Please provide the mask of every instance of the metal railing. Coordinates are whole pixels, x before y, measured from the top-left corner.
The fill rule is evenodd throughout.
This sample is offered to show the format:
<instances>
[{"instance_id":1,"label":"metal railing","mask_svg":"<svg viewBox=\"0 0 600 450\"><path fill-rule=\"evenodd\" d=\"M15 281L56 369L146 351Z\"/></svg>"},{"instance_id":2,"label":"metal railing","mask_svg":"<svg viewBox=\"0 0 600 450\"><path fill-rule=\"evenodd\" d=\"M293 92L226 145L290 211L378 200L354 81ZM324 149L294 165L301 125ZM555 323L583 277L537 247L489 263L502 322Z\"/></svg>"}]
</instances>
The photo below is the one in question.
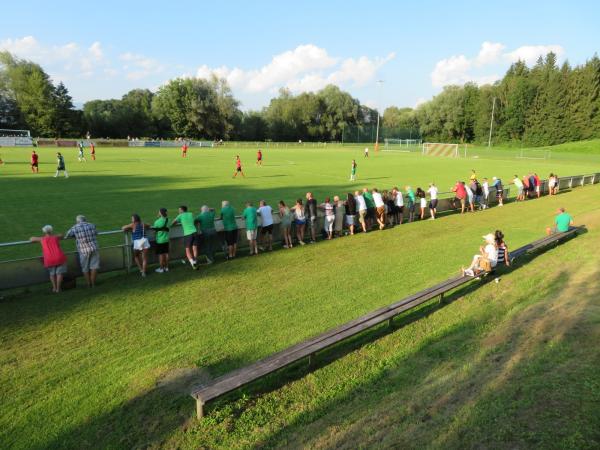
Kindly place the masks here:
<instances>
[{"instance_id":1,"label":"metal railing","mask_svg":"<svg viewBox=\"0 0 600 450\"><path fill-rule=\"evenodd\" d=\"M43 265L41 256L0 261L0 290L34 285L47 282L47 275ZM108 272L118 270L130 271L132 267L132 242L130 233L124 233L120 230L98 232L99 237L122 234L123 240L121 244L100 246L101 272ZM559 178L559 190L569 189L589 184L597 184L600 180L600 173ZM175 227L170 229L170 258L174 260L184 257L185 252L181 227ZM441 192L439 196L437 211L442 214L455 210L455 206L452 201L454 196L453 192ZM76 251L64 252L67 256L68 276L72 278L81 275ZM239 232L238 243L240 248L248 247L248 242L246 238L244 220L240 217L236 217ZM274 212L273 217L274 222L273 237L274 243L282 239L279 216ZM220 242L224 243L224 234L222 220L216 219L215 226ZM28 241L15 241L17 242L0 243L0 248L8 248L22 246L32 243ZM497 203L495 190L491 187L488 201L490 206ZM542 180L541 191L545 195L548 191L548 185L547 180ZM317 225L319 230L323 228L324 216L320 212ZM510 195L510 187L505 185L503 198L507 199ZM153 252L149 252L149 263L154 264L157 259ZM148 237L153 240L154 234L151 230ZM418 211L419 205L414 208ZM419 212L414 212L417 217ZM405 219L407 214L405 210Z\"/></svg>"}]
</instances>

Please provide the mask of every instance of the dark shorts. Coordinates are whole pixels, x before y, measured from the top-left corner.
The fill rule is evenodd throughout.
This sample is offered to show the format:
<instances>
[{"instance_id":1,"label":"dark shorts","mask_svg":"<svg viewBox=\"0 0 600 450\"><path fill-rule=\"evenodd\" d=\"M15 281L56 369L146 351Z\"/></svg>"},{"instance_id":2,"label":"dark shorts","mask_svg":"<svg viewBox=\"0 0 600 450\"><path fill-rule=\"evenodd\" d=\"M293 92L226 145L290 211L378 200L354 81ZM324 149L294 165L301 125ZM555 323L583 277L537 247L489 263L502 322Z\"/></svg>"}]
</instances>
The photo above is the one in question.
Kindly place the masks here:
<instances>
[{"instance_id":1,"label":"dark shorts","mask_svg":"<svg viewBox=\"0 0 600 450\"><path fill-rule=\"evenodd\" d=\"M225 240L228 246L231 246L237 244L238 238L238 231L237 229L235 230L225 231Z\"/></svg>"},{"instance_id":2,"label":"dark shorts","mask_svg":"<svg viewBox=\"0 0 600 450\"><path fill-rule=\"evenodd\" d=\"M238 172L242 172L242 168L240 167L236 167L236 171Z\"/></svg>"},{"instance_id":3,"label":"dark shorts","mask_svg":"<svg viewBox=\"0 0 600 450\"><path fill-rule=\"evenodd\" d=\"M35 163L31 163L31 166L34 167L38 167L38 163L36 161Z\"/></svg>"},{"instance_id":4,"label":"dark shorts","mask_svg":"<svg viewBox=\"0 0 600 450\"><path fill-rule=\"evenodd\" d=\"M404 206L395 206L395 212L398 214L402 214L404 210Z\"/></svg>"},{"instance_id":5,"label":"dark shorts","mask_svg":"<svg viewBox=\"0 0 600 450\"><path fill-rule=\"evenodd\" d=\"M167 242L165 243L156 243L155 246L155 251L157 255L168 254L169 252L169 243Z\"/></svg>"},{"instance_id":6,"label":"dark shorts","mask_svg":"<svg viewBox=\"0 0 600 450\"><path fill-rule=\"evenodd\" d=\"M186 248L190 248L194 246L198 246L199 244L199 237L197 233L196 233L185 236L184 237L184 247Z\"/></svg>"},{"instance_id":7,"label":"dark shorts","mask_svg":"<svg viewBox=\"0 0 600 450\"><path fill-rule=\"evenodd\" d=\"M432 209L436 209L438 204L438 200L436 199L431 199L429 203L429 208Z\"/></svg>"},{"instance_id":8,"label":"dark shorts","mask_svg":"<svg viewBox=\"0 0 600 450\"><path fill-rule=\"evenodd\" d=\"M503 190L498 190L496 193L496 197L498 198L503 197Z\"/></svg>"},{"instance_id":9,"label":"dark shorts","mask_svg":"<svg viewBox=\"0 0 600 450\"><path fill-rule=\"evenodd\" d=\"M270 225L261 227L261 234L265 235L266 234L272 234L273 230L273 224Z\"/></svg>"},{"instance_id":10,"label":"dark shorts","mask_svg":"<svg viewBox=\"0 0 600 450\"><path fill-rule=\"evenodd\" d=\"M374 219L375 217L375 208L373 207L369 207L371 208L367 208L367 211L366 218L370 219Z\"/></svg>"}]
</instances>

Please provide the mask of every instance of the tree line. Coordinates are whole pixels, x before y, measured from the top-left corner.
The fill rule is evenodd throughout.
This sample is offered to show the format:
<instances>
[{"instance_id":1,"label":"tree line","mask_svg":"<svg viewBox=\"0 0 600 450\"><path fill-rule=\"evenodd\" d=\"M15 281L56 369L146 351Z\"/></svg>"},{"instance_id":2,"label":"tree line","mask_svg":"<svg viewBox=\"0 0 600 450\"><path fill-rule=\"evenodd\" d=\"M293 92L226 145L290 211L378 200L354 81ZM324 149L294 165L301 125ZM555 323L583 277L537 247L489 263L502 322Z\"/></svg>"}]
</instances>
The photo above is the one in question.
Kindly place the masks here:
<instances>
[{"instance_id":1,"label":"tree line","mask_svg":"<svg viewBox=\"0 0 600 450\"><path fill-rule=\"evenodd\" d=\"M181 78L169 81L155 92L145 89L133 89L120 99L88 101L81 110L75 109L67 89L62 82L56 85L38 64L18 59L6 52L0 52L0 128L29 128L34 135L48 137L78 137L89 131L93 137L123 138L127 136L145 138L164 138L183 137L200 139L297 141L340 141L359 134L346 131L375 126L378 113L336 86L330 85L319 91L294 95L284 88L261 111L241 111L239 102L233 95L226 81L215 77L209 79ZM511 65L502 79L491 85L478 86L474 83L446 86L441 93L416 108L388 107L382 117L383 137L418 137L430 141L472 143L485 143L493 125L493 143L523 143L529 145L548 145L600 136L600 59L595 56L582 65L571 67L567 61L559 66L555 54L549 53L530 68L522 60Z\"/></svg>"}]
</instances>

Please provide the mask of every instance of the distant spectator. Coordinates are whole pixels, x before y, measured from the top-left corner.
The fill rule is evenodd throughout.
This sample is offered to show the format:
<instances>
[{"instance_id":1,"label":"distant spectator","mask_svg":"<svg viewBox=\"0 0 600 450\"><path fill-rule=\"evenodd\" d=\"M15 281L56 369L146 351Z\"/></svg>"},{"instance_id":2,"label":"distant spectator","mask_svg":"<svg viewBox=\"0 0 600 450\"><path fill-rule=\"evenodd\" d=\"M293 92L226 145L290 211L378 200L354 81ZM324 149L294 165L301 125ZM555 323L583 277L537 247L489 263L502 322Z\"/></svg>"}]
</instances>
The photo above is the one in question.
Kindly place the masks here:
<instances>
[{"instance_id":1,"label":"distant spectator","mask_svg":"<svg viewBox=\"0 0 600 450\"><path fill-rule=\"evenodd\" d=\"M495 242L495 235L490 233L482 237L485 239L485 246L480 246L480 254L474 256L471 265L466 269L462 269L463 276L476 276L483 272L492 270L496 266L497 262L498 254Z\"/></svg>"},{"instance_id":2,"label":"distant spectator","mask_svg":"<svg viewBox=\"0 0 600 450\"><path fill-rule=\"evenodd\" d=\"M303 240L305 232L306 222L305 208L304 207L301 198L298 198L293 208L294 217L294 221L298 243L301 245L305 245L305 242Z\"/></svg>"},{"instance_id":3,"label":"distant spectator","mask_svg":"<svg viewBox=\"0 0 600 450\"><path fill-rule=\"evenodd\" d=\"M405 190L406 192L407 198L407 202L409 217L409 223L413 221L414 219L416 198L414 192L411 187L412 186L406 186Z\"/></svg>"},{"instance_id":4,"label":"distant spectator","mask_svg":"<svg viewBox=\"0 0 600 450\"><path fill-rule=\"evenodd\" d=\"M483 189L481 185L477 179L471 181L471 190L473 191L475 204L478 205L478 209L483 209L483 204L482 200L483 194Z\"/></svg>"},{"instance_id":5,"label":"distant spectator","mask_svg":"<svg viewBox=\"0 0 600 450\"><path fill-rule=\"evenodd\" d=\"M517 189L517 195L516 200L519 201L523 201L524 199L524 185L517 175L515 175L513 181L513 183Z\"/></svg>"},{"instance_id":6,"label":"distant spectator","mask_svg":"<svg viewBox=\"0 0 600 450\"><path fill-rule=\"evenodd\" d=\"M376 220L379 225L379 229L382 230L385 228L386 217L385 212L385 204L382 197L377 188L373 188L372 192L372 196L373 200L376 210Z\"/></svg>"},{"instance_id":7,"label":"distant spectator","mask_svg":"<svg viewBox=\"0 0 600 450\"><path fill-rule=\"evenodd\" d=\"M334 206L330 201L330 197L326 197L324 202L318 207L323 210L325 215L324 220L324 230L326 234L328 240L331 240L333 236L333 227L335 219Z\"/></svg>"},{"instance_id":8,"label":"distant spectator","mask_svg":"<svg viewBox=\"0 0 600 450\"><path fill-rule=\"evenodd\" d=\"M306 202L305 211L306 219L309 225L311 237L311 243L316 242L317 214L317 202L312 193L307 191L306 197L307 201Z\"/></svg>"},{"instance_id":9,"label":"distant spectator","mask_svg":"<svg viewBox=\"0 0 600 450\"><path fill-rule=\"evenodd\" d=\"M348 193L347 196L345 203L344 201L345 211L346 216L345 218L346 224L348 228L351 235L355 234L354 233L355 223L355 219L357 211L356 201L352 193Z\"/></svg>"},{"instance_id":10,"label":"distant spectator","mask_svg":"<svg viewBox=\"0 0 600 450\"><path fill-rule=\"evenodd\" d=\"M169 235L169 223L166 208L160 208L157 218L153 224L152 227L155 233L155 238L156 246L155 248L156 254L159 260L159 267L154 271L158 273L165 273L169 271L168 262L169 264L169 244L170 240Z\"/></svg>"},{"instance_id":11,"label":"distant spectator","mask_svg":"<svg viewBox=\"0 0 600 450\"><path fill-rule=\"evenodd\" d=\"M198 270L197 260L198 252L199 238L196 226L195 218L192 212L189 212L187 206L183 205L179 207L179 213L172 222L171 225L180 224L183 231L183 240L186 256L191 266L194 270Z\"/></svg>"},{"instance_id":12,"label":"distant spectator","mask_svg":"<svg viewBox=\"0 0 600 450\"><path fill-rule=\"evenodd\" d=\"M251 202L246 202L246 207L241 214L245 221L246 233L247 239L249 243L250 249L250 256L254 255L258 255L257 234L258 223L257 214L257 208L254 207Z\"/></svg>"},{"instance_id":13,"label":"distant spectator","mask_svg":"<svg viewBox=\"0 0 600 450\"><path fill-rule=\"evenodd\" d=\"M437 213L438 195L438 189L433 182L429 186L428 192L430 196L429 208L430 212L430 220L434 220Z\"/></svg>"},{"instance_id":14,"label":"distant spectator","mask_svg":"<svg viewBox=\"0 0 600 450\"><path fill-rule=\"evenodd\" d=\"M489 183L487 178L483 178L482 181L482 209L487 209L489 206Z\"/></svg>"},{"instance_id":15,"label":"distant spectator","mask_svg":"<svg viewBox=\"0 0 600 450\"><path fill-rule=\"evenodd\" d=\"M375 220L375 216L376 208L373 198L372 194L367 188L363 188L363 197L366 204L367 210L365 220L367 229L371 231L373 224L373 220Z\"/></svg>"},{"instance_id":16,"label":"distant spectator","mask_svg":"<svg viewBox=\"0 0 600 450\"><path fill-rule=\"evenodd\" d=\"M474 212L474 193L469 186L467 186L463 181L463 186L467 195L468 209L472 212Z\"/></svg>"},{"instance_id":17,"label":"distant spectator","mask_svg":"<svg viewBox=\"0 0 600 450\"><path fill-rule=\"evenodd\" d=\"M344 202L340 200L339 196L335 195L334 198L334 214L335 218L334 225L334 232L336 236L340 237L343 233L344 222L345 212L345 207Z\"/></svg>"},{"instance_id":18,"label":"distant spectator","mask_svg":"<svg viewBox=\"0 0 600 450\"><path fill-rule=\"evenodd\" d=\"M43 263L48 272L52 286L52 293L58 293L61 291L64 274L67 274L67 259L60 246L60 241L63 236L59 234L54 236L53 231L53 227L50 225L45 225L42 229L44 235L40 237L30 237L30 242L40 242L42 247Z\"/></svg>"},{"instance_id":19,"label":"distant spectator","mask_svg":"<svg viewBox=\"0 0 600 450\"><path fill-rule=\"evenodd\" d=\"M535 195L535 190L536 184L535 177L532 172L528 176L530 188L529 191L529 195L530 197L534 197Z\"/></svg>"},{"instance_id":20,"label":"distant spectator","mask_svg":"<svg viewBox=\"0 0 600 450\"><path fill-rule=\"evenodd\" d=\"M131 223L123 226L122 229L123 232L131 232L133 252L133 256L142 277L146 277L148 249L150 248L150 244L146 234L146 228L150 228L150 226L141 221L140 215L134 213L131 217Z\"/></svg>"},{"instance_id":21,"label":"distant spectator","mask_svg":"<svg viewBox=\"0 0 600 450\"><path fill-rule=\"evenodd\" d=\"M267 204L265 200L261 200L259 203L259 207L257 212L261 219L261 240L262 250L269 249L267 250L272 251L273 220L272 208Z\"/></svg>"},{"instance_id":22,"label":"distant spectator","mask_svg":"<svg viewBox=\"0 0 600 450\"><path fill-rule=\"evenodd\" d=\"M427 208L426 196L425 192L422 188L418 187L417 188L416 192L416 196L419 200L420 214L420 220L424 220L425 216L426 206Z\"/></svg>"},{"instance_id":23,"label":"distant spectator","mask_svg":"<svg viewBox=\"0 0 600 450\"><path fill-rule=\"evenodd\" d=\"M555 224L552 228L548 227L546 230L548 236L549 235L555 233L560 233L569 231L571 227L574 223L573 217L564 210L566 209L562 207L557 210L557 215L554 220Z\"/></svg>"},{"instance_id":24,"label":"distant spectator","mask_svg":"<svg viewBox=\"0 0 600 450\"><path fill-rule=\"evenodd\" d=\"M394 214L395 209L394 198L391 192L385 190L382 195L385 205L385 209L387 222L390 226L394 226L395 216L395 212Z\"/></svg>"},{"instance_id":25,"label":"distant spectator","mask_svg":"<svg viewBox=\"0 0 600 450\"><path fill-rule=\"evenodd\" d=\"M477 180L477 177L475 169L472 169L471 172L472 172L469 179L471 180L469 181L473 181Z\"/></svg>"},{"instance_id":26,"label":"distant spectator","mask_svg":"<svg viewBox=\"0 0 600 450\"><path fill-rule=\"evenodd\" d=\"M363 232L367 232L366 224L367 206L364 197L361 192L357 190L355 193L355 197L356 205L358 213L358 220Z\"/></svg>"},{"instance_id":27,"label":"distant spectator","mask_svg":"<svg viewBox=\"0 0 600 450\"><path fill-rule=\"evenodd\" d=\"M524 199L527 198L529 198L530 192L530 181L528 176L527 175L523 175L522 179L523 189L523 195Z\"/></svg>"},{"instance_id":28,"label":"distant spectator","mask_svg":"<svg viewBox=\"0 0 600 450\"><path fill-rule=\"evenodd\" d=\"M236 257L238 234L238 229L235 215L235 211L228 201L224 200L222 203L220 218L222 218L225 235L225 239L228 249L226 259L232 259Z\"/></svg>"},{"instance_id":29,"label":"distant spectator","mask_svg":"<svg viewBox=\"0 0 600 450\"><path fill-rule=\"evenodd\" d=\"M499 206L503 206L503 185L501 179L496 177L493 177L493 182L492 187L494 187L496 191L496 197L499 204Z\"/></svg>"},{"instance_id":30,"label":"distant spectator","mask_svg":"<svg viewBox=\"0 0 600 450\"><path fill-rule=\"evenodd\" d=\"M88 287L94 287L96 282L97 272L100 266L100 259L97 241L97 233L95 225L88 222L85 216L79 214L76 218L76 224L67 231L64 238L75 238L81 269L85 277Z\"/></svg>"},{"instance_id":31,"label":"distant spectator","mask_svg":"<svg viewBox=\"0 0 600 450\"><path fill-rule=\"evenodd\" d=\"M554 195L555 193L556 179L554 174L552 173L550 173L548 180L548 191L549 195Z\"/></svg>"},{"instance_id":32,"label":"distant spectator","mask_svg":"<svg viewBox=\"0 0 600 450\"><path fill-rule=\"evenodd\" d=\"M464 186L462 182L458 180L452 190L455 194L455 201L453 201L454 206L456 209L455 202L457 199L460 203L461 209L461 213L462 215L465 211L466 201L467 194Z\"/></svg>"},{"instance_id":33,"label":"distant spectator","mask_svg":"<svg viewBox=\"0 0 600 450\"><path fill-rule=\"evenodd\" d=\"M289 208L288 208L282 199L279 203L279 212L281 232L282 232L284 242L283 244L283 248L292 248L291 225L293 216Z\"/></svg>"},{"instance_id":34,"label":"distant spectator","mask_svg":"<svg viewBox=\"0 0 600 450\"><path fill-rule=\"evenodd\" d=\"M200 240L203 254L205 255L208 264L212 264L215 259L215 252L218 248L218 237L215 225L215 212L213 208L209 208L207 205L203 205L200 210L200 214L196 218L196 222L199 223L201 233Z\"/></svg>"},{"instance_id":35,"label":"distant spectator","mask_svg":"<svg viewBox=\"0 0 600 450\"><path fill-rule=\"evenodd\" d=\"M396 217L395 220L398 225L402 224L403 221L404 203L403 193L397 188L399 187L394 187L392 191L392 196L393 194L395 208L394 209L394 213Z\"/></svg>"}]
</instances>

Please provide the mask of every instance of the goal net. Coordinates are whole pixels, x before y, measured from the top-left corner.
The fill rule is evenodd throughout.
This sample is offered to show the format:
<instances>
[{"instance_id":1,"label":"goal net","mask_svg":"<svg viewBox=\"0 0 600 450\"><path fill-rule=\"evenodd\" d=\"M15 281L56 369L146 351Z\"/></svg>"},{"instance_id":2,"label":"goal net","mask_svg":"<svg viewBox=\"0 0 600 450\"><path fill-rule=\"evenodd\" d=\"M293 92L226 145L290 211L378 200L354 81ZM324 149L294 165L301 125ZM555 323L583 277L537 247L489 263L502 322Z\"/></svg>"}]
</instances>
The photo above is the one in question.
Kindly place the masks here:
<instances>
[{"instance_id":1,"label":"goal net","mask_svg":"<svg viewBox=\"0 0 600 450\"><path fill-rule=\"evenodd\" d=\"M422 151L423 155L433 156L454 157L459 157L458 144L440 143L423 143Z\"/></svg>"},{"instance_id":2,"label":"goal net","mask_svg":"<svg viewBox=\"0 0 600 450\"><path fill-rule=\"evenodd\" d=\"M30 130L0 129L0 146L2 147L33 146L33 140L30 135Z\"/></svg>"},{"instance_id":3,"label":"goal net","mask_svg":"<svg viewBox=\"0 0 600 450\"><path fill-rule=\"evenodd\" d=\"M384 151L390 151L411 152L420 151L422 142L420 139L393 139L389 138L384 140Z\"/></svg>"},{"instance_id":4,"label":"goal net","mask_svg":"<svg viewBox=\"0 0 600 450\"><path fill-rule=\"evenodd\" d=\"M542 149L521 149L517 154L516 158L521 159L536 159L543 160L551 158L551 151Z\"/></svg>"}]
</instances>

